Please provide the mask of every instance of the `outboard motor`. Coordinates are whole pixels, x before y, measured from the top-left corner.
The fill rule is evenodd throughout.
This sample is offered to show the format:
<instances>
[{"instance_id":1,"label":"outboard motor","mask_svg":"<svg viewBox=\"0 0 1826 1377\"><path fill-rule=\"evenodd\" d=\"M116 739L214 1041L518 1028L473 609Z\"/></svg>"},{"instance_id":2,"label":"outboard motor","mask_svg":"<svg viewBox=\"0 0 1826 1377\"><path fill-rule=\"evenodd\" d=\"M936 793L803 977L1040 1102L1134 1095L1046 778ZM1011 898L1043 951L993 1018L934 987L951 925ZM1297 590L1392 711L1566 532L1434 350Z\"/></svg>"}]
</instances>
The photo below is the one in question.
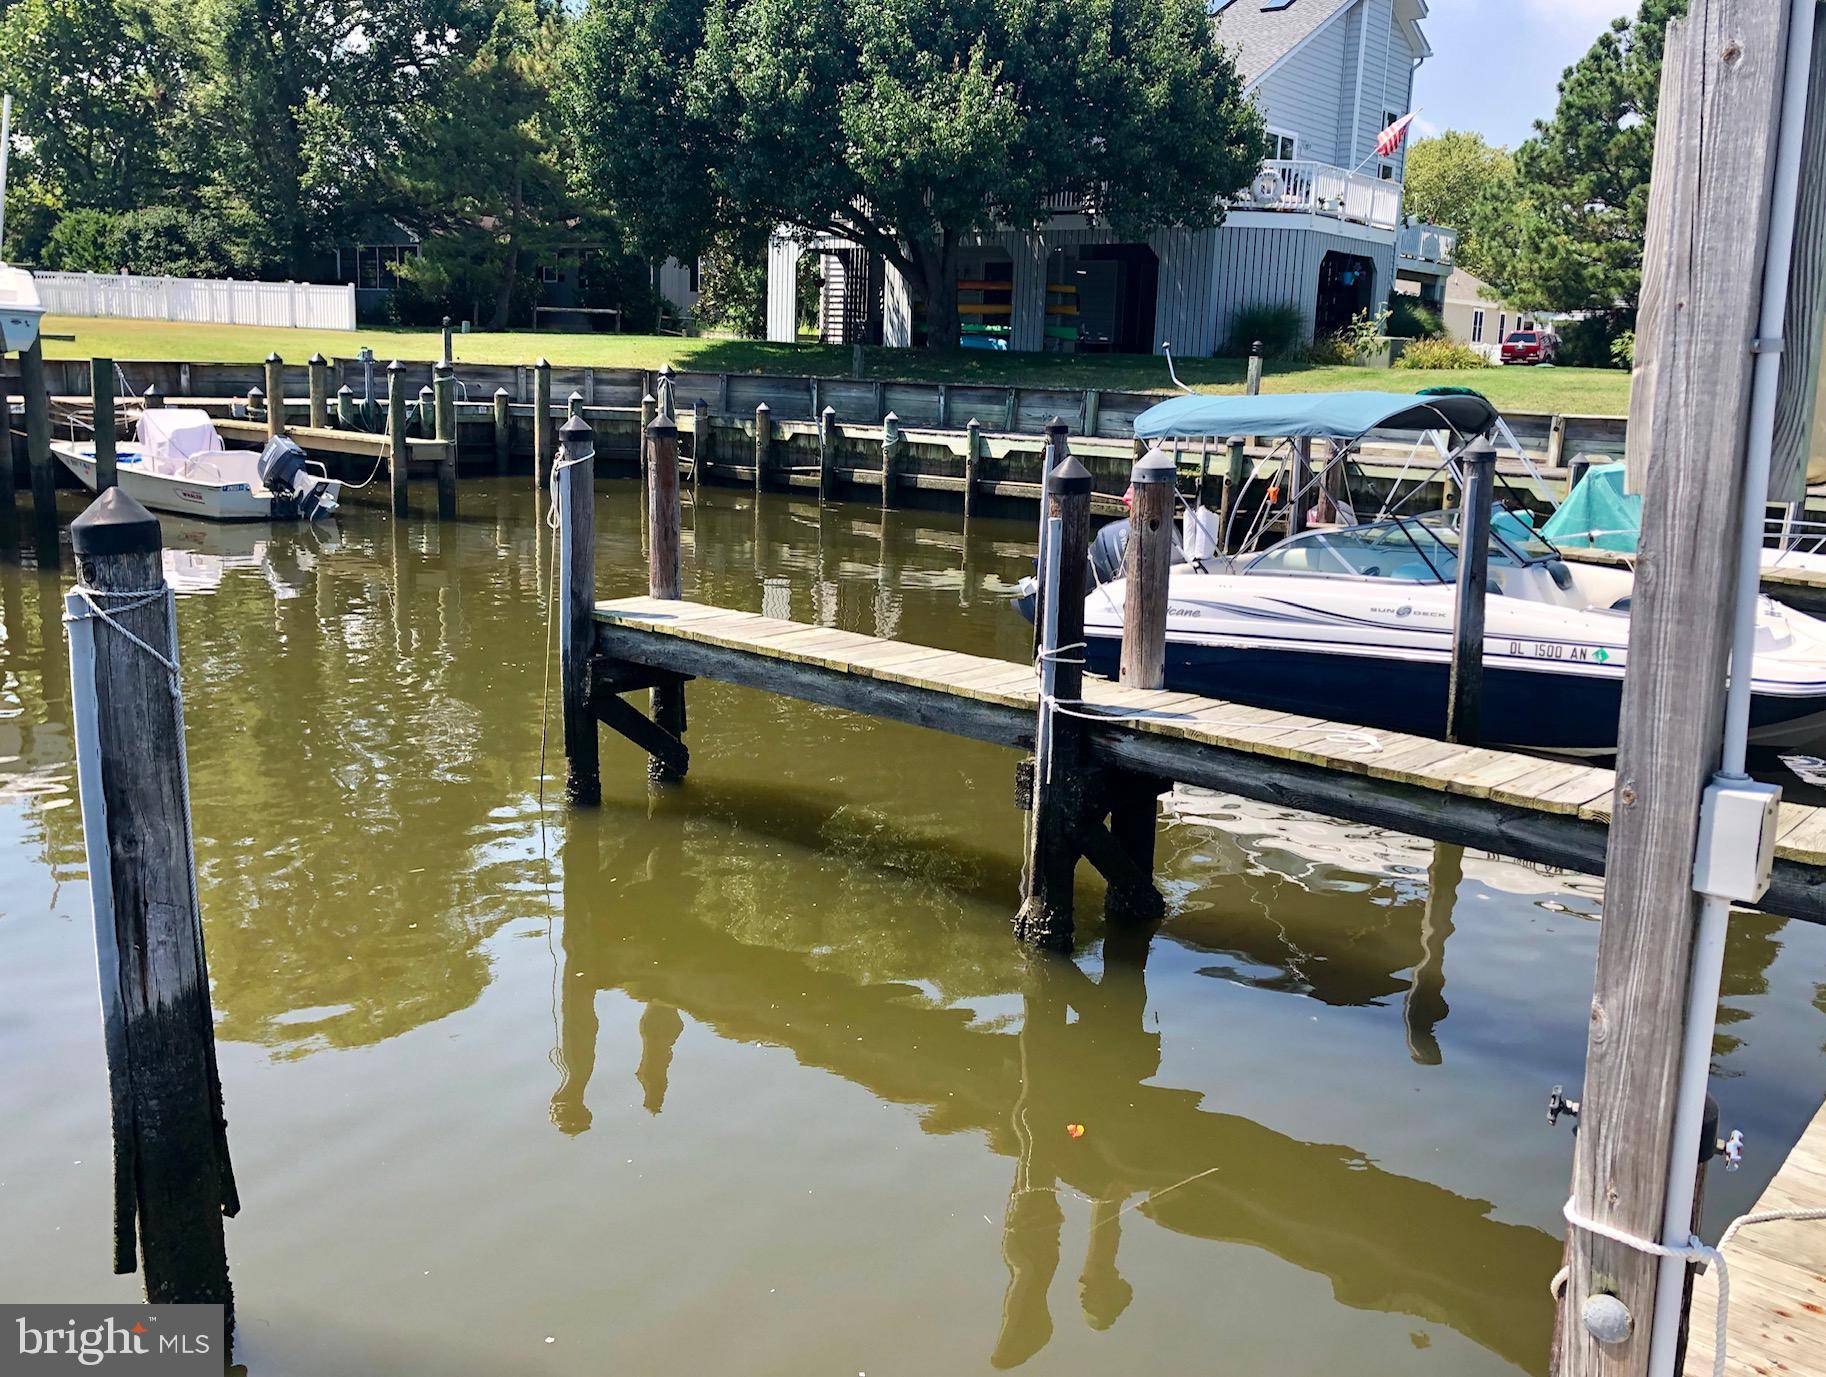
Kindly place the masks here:
<instances>
[{"instance_id":1,"label":"outboard motor","mask_svg":"<svg viewBox=\"0 0 1826 1377\"><path fill-rule=\"evenodd\" d=\"M341 483L306 470L304 450L296 443L286 436L276 436L268 440L261 453L258 465L259 479L274 497L274 516L300 516L307 520L329 515L337 509Z\"/></svg>"}]
</instances>

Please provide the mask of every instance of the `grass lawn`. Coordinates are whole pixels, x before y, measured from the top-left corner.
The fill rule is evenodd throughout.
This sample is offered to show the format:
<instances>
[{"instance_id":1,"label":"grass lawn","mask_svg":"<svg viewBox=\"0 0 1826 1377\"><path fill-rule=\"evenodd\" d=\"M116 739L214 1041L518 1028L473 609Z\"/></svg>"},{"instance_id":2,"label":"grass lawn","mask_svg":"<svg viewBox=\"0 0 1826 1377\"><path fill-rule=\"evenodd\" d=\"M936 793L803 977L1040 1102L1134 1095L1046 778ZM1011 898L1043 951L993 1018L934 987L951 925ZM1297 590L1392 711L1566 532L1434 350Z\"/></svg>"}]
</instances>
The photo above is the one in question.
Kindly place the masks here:
<instances>
[{"instance_id":1,"label":"grass lawn","mask_svg":"<svg viewBox=\"0 0 1826 1377\"><path fill-rule=\"evenodd\" d=\"M365 343L382 359L432 360L441 354L438 330L370 328L334 331L46 316L43 327L47 334L74 334L75 340L47 340L46 355L53 358L109 357L119 361L254 362L276 350L289 362L301 362L317 351L328 357L353 355ZM669 362L678 369L846 376L852 352L843 346L773 344L750 340L664 336L503 332L456 335L454 347L457 362L520 364L543 356L560 365L655 368ZM1474 386L1504 410L1623 415L1627 411L1630 374L1621 370L1558 368L1500 368L1460 372L1385 370L1270 362L1263 387L1269 391L1387 390L1409 392L1440 384ZM1014 354L975 350L938 352L868 349L867 376L887 380L1172 391L1164 359L1136 355ZM1235 358L1180 361L1180 377L1200 391L1237 392L1243 387L1244 361Z\"/></svg>"}]
</instances>

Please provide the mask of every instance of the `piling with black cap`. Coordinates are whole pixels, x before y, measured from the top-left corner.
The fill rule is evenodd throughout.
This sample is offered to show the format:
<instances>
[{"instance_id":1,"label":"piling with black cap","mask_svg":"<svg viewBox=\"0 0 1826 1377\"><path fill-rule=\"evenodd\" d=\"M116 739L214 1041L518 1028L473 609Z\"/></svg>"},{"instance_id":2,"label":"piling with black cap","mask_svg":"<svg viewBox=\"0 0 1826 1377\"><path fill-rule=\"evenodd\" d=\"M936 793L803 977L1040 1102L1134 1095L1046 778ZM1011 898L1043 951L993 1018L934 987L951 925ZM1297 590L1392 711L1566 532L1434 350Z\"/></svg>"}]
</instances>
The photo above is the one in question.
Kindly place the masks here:
<instances>
[{"instance_id":1,"label":"piling with black cap","mask_svg":"<svg viewBox=\"0 0 1826 1377\"><path fill-rule=\"evenodd\" d=\"M1480 745L1488 549L1493 507L1496 450L1488 439L1478 439L1459 456L1464 479L1463 501L1460 513L1458 563L1454 607L1453 646L1448 690L1447 741L1465 745Z\"/></svg>"},{"instance_id":2,"label":"piling with black cap","mask_svg":"<svg viewBox=\"0 0 1826 1377\"><path fill-rule=\"evenodd\" d=\"M567 792L573 803L594 804L600 801L597 725L590 709L591 669L594 645L595 557L594 520L594 435L590 424L579 415L572 415L559 430L560 456L552 480L560 533L559 628L564 748L567 765Z\"/></svg>"},{"instance_id":3,"label":"piling with black cap","mask_svg":"<svg viewBox=\"0 0 1826 1377\"><path fill-rule=\"evenodd\" d=\"M221 1220L239 1209L227 1145L192 847L174 605L163 576L159 523L118 486L100 495L70 527L79 581L65 599L70 640L76 756L93 909L114 1130L115 1271L133 1272L137 1253L150 1302L232 1304Z\"/></svg>"}]
</instances>

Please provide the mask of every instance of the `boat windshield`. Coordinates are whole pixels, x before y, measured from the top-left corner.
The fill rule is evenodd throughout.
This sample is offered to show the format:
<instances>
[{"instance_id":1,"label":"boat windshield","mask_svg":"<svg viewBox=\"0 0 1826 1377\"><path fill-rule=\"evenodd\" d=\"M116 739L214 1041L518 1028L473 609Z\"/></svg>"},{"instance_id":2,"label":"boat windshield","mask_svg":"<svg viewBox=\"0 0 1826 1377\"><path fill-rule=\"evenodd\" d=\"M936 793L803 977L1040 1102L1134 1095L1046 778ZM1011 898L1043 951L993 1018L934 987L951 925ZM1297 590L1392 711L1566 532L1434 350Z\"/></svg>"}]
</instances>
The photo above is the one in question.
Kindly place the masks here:
<instances>
[{"instance_id":1,"label":"boat windshield","mask_svg":"<svg viewBox=\"0 0 1826 1377\"><path fill-rule=\"evenodd\" d=\"M1457 579L1458 513L1443 511L1412 518L1398 518L1335 530L1313 531L1281 542L1248 563L1243 574L1312 574L1336 577L1363 577L1439 583ZM1488 560L1495 565L1515 568L1557 557L1557 551L1535 534L1525 520L1503 511L1493 518Z\"/></svg>"}]
</instances>

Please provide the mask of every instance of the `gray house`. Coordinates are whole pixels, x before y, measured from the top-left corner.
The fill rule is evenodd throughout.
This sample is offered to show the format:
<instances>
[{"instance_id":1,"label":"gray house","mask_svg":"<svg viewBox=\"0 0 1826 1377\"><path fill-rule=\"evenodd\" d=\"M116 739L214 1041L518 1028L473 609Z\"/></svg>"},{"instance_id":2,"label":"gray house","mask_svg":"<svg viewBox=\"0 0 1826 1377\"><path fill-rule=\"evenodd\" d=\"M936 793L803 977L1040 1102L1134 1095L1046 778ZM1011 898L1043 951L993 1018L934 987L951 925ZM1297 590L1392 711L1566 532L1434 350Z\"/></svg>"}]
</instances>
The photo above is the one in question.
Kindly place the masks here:
<instances>
[{"instance_id":1,"label":"gray house","mask_svg":"<svg viewBox=\"0 0 1826 1377\"><path fill-rule=\"evenodd\" d=\"M1244 83L1264 113L1270 143L1257 176L1231 199L1223 224L1207 230L1164 230L1127 242L1061 197L1050 219L1035 233L1011 231L980 236L964 248L955 289L967 346L1028 351L1157 353L1164 341L1185 356L1210 355L1232 345L1233 321L1251 307L1290 305L1302 312L1308 339L1335 330L1360 310L1382 306L1400 277L1429 301L1441 301L1457 237L1451 229L1408 223L1401 212L1405 149L1377 157L1378 133L1412 108L1413 74L1430 53L1420 26L1427 0L1207 0L1219 38L1235 51ZM917 344L920 325L908 285L893 266L846 240L802 236L782 228L769 244L767 338L791 342L797 327L796 268L803 253L821 259L820 335L827 343Z\"/></svg>"}]
</instances>

